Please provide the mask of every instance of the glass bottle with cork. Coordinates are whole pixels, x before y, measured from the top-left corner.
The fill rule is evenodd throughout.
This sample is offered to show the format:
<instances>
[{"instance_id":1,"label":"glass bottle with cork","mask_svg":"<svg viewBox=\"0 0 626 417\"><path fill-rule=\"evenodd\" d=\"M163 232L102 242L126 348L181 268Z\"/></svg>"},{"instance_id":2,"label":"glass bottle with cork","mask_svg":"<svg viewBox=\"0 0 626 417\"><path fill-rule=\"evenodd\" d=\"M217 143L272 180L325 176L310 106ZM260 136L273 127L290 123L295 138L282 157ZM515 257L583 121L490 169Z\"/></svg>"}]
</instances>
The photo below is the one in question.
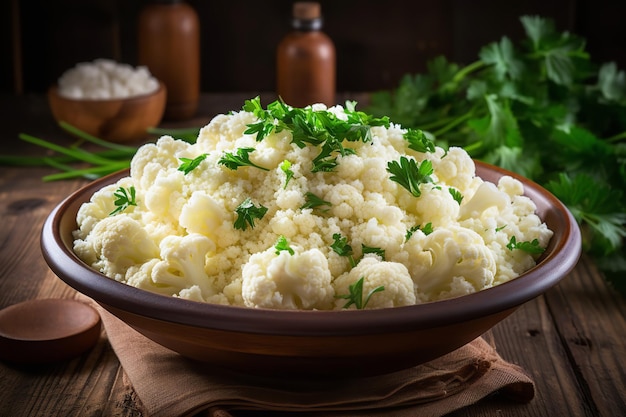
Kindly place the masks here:
<instances>
[{"instance_id":1,"label":"glass bottle with cork","mask_svg":"<svg viewBox=\"0 0 626 417\"><path fill-rule=\"evenodd\" d=\"M153 75L164 83L167 89L167 100L164 118L170 120L182 120L191 118L196 114L198 106L200 90L200 28L198 15L194 9L182 0L153 0L140 11L138 23L138 63L147 67Z\"/></svg>"},{"instance_id":2,"label":"glass bottle with cork","mask_svg":"<svg viewBox=\"0 0 626 417\"><path fill-rule=\"evenodd\" d=\"M282 39L277 48L277 94L288 104L295 107L303 107L317 103L321 103L331 106L335 104L336 84L336 55L334 43L322 30L323 22L321 12L321 5L317 2L296 2L293 6L292 26L293 30Z\"/></svg>"}]
</instances>

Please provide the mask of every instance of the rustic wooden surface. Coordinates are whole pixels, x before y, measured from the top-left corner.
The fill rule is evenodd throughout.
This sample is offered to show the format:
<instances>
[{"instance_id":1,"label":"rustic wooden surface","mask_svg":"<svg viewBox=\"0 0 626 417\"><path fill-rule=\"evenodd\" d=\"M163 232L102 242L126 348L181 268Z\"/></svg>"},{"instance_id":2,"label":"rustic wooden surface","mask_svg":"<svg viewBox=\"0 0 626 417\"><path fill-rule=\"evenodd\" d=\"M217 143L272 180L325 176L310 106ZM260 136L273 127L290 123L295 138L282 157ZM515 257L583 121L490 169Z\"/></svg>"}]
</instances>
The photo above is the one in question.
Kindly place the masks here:
<instances>
[{"instance_id":1,"label":"rustic wooden surface","mask_svg":"<svg viewBox=\"0 0 626 417\"><path fill-rule=\"evenodd\" d=\"M541 296L523 306L486 335L494 341L500 354L508 361L519 364L531 374L536 384L536 398L528 404L512 404L496 396L456 413L451 416L603 416L610 417L626 415L626 307L623 297L608 287L591 262L584 256L575 269L559 284ZM0 417L55 416L149 417L142 414L140 401L125 379L123 370L103 333L98 344L87 354L64 363L27 367L0 363ZM41 255L39 237L42 223L53 207L70 193L85 184L84 180L43 183L40 178L52 170L45 168L22 168L1 166L0 174L0 308L34 298L71 298L76 294L49 270ZM42 96L0 96L2 127L0 131L0 154L41 154L41 149L17 140L18 133L23 132L69 145L68 137L56 127ZM202 116L191 122L204 123L215 114L239 108L247 95L212 94L202 96Z\"/></svg>"}]
</instances>

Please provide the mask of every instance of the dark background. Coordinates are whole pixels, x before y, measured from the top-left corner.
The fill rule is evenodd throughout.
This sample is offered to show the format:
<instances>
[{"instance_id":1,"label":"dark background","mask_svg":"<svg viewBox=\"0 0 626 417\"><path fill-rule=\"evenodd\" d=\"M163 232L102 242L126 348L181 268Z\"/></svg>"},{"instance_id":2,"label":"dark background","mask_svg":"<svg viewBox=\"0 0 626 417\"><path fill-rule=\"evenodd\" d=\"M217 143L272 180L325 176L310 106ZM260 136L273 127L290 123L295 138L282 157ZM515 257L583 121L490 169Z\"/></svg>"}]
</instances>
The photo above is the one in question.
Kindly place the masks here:
<instances>
[{"instance_id":1,"label":"dark background","mask_svg":"<svg viewBox=\"0 0 626 417\"><path fill-rule=\"evenodd\" d=\"M337 90L344 92L394 88L403 74L423 71L427 60L442 54L452 61L462 64L474 61L481 47L506 35L515 41L524 36L519 18L523 13L552 18L559 31L569 31L585 38L593 62L616 61L621 69L626 69L626 0L549 0L501 1L485 0L405 1L391 0L381 1L321 0L325 23L324 30L334 40L337 50ZM0 7L0 23L2 63L0 67L0 93L21 94L44 92L63 72L78 63L102 57L136 65L136 25L138 13L147 0L2 0ZM285 0L227 1L188 0L198 13L201 21L202 63L202 90L206 92L245 91L273 91L275 87L275 47L288 30L292 1Z\"/></svg>"}]
</instances>

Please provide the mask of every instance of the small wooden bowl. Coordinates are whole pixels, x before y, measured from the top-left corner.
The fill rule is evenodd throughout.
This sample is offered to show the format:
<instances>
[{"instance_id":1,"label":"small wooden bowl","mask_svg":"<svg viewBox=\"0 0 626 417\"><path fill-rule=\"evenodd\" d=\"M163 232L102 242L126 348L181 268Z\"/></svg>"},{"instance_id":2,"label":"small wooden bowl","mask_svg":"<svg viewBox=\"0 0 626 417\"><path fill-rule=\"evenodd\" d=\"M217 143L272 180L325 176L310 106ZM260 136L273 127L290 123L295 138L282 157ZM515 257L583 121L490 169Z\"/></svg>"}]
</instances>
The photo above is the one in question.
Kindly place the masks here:
<instances>
[{"instance_id":1,"label":"small wooden bowl","mask_svg":"<svg viewBox=\"0 0 626 417\"><path fill-rule=\"evenodd\" d=\"M56 120L66 122L85 132L102 139L113 142L130 142L144 139L147 135L147 129L158 125L163 117L166 101L166 86L160 81L158 90L149 94L126 98L112 99L72 99L61 96L56 85L52 86L48 91L48 101L53 115Z\"/></svg>"}]
</instances>

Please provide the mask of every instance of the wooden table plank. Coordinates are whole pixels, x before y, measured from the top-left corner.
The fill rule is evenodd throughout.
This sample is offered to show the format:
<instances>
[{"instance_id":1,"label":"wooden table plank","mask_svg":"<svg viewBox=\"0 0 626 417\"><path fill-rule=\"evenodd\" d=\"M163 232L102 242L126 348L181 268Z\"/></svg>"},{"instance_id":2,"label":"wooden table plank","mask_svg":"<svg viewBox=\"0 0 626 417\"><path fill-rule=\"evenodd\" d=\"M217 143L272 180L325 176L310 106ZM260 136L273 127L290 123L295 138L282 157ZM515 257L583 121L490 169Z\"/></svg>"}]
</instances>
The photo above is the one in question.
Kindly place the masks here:
<instances>
[{"instance_id":1,"label":"wooden table plank","mask_svg":"<svg viewBox=\"0 0 626 417\"><path fill-rule=\"evenodd\" d=\"M623 297L608 286L591 262L581 262L564 284L546 294L551 313L557 323L562 343L566 347L568 357L583 388L582 394L589 398L585 400L593 407L593 415L610 416L617 410L622 410L626 416L626 305Z\"/></svg>"}]
</instances>

